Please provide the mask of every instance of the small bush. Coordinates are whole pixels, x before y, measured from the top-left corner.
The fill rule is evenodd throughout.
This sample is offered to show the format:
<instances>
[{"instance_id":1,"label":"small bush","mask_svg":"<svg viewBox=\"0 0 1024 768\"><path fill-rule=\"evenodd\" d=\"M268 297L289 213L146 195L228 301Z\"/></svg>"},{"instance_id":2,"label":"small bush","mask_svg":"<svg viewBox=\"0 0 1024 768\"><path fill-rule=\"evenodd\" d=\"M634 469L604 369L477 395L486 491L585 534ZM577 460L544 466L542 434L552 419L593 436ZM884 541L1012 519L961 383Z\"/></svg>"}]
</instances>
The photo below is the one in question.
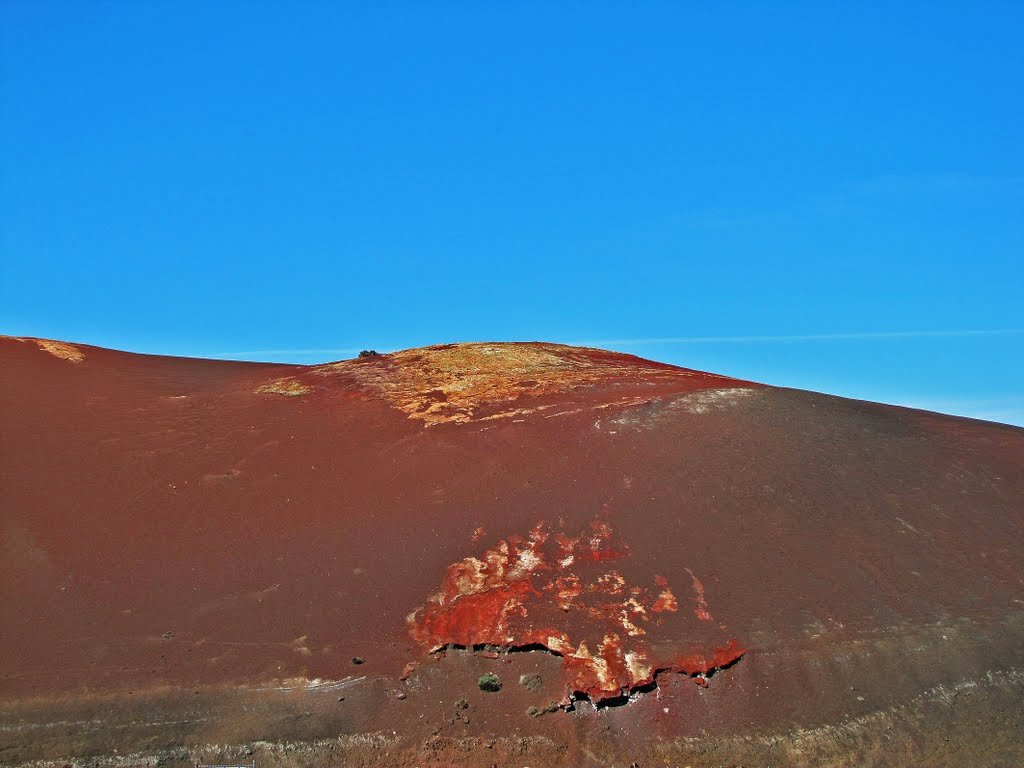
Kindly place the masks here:
<instances>
[{"instance_id":1,"label":"small bush","mask_svg":"<svg viewBox=\"0 0 1024 768\"><path fill-rule=\"evenodd\" d=\"M553 701L544 707L540 707L532 706L527 709L527 714L531 717L539 717L549 713L557 712L560 708L559 704Z\"/></svg>"},{"instance_id":2,"label":"small bush","mask_svg":"<svg viewBox=\"0 0 1024 768\"><path fill-rule=\"evenodd\" d=\"M535 673L531 674L522 674L519 679L520 684L527 688L530 692L538 692L542 687L543 682L541 676L538 674Z\"/></svg>"},{"instance_id":3,"label":"small bush","mask_svg":"<svg viewBox=\"0 0 1024 768\"><path fill-rule=\"evenodd\" d=\"M478 678L478 686L482 691L491 692L496 692L501 689L502 685L498 677L492 673L487 673Z\"/></svg>"},{"instance_id":4,"label":"small bush","mask_svg":"<svg viewBox=\"0 0 1024 768\"><path fill-rule=\"evenodd\" d=\"M358 357L361 358L365 358L369 357L378 356L379 353L375 350L364 350L360 351Z\"/></svg>"}]
</instances>

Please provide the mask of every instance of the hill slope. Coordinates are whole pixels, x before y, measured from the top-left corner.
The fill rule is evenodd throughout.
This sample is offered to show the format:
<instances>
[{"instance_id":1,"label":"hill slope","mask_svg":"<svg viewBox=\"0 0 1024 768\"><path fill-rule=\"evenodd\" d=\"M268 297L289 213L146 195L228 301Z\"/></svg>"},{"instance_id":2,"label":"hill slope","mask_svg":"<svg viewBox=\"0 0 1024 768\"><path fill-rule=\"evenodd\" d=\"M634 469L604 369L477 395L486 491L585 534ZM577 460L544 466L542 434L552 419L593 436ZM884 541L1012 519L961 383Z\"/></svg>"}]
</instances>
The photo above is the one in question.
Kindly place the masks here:
<instances>
[{"instance_id":1,"label":"hill slope","mask_svg":"<svg viewBox=\"0 0 1024 768\"><path fill-rule=\"evenodd\" d=\"M9 763L131 752L173 761L234 759L258 740L302 743L288 760L312 765L329 751L380 764L517 761L527 754L534 764L627 764L633 759L790 762L880 748L926 763L928 751L993 749L992 760L1017 759L1021 740L995 738L1021 710L1021 652L1024 647L1024 429L753 384L598 350L543 344L448 344L318 366L287 366L144 356L58 342L0 337L3 533L0 698L9 728L0 733L0 759ZM487 672L500 678L501 691L482 691L476 680ZM969 705L954 701L957 686L978 695ZM973 724L966 734L945 742L957 723Z\"/></svg>"}]
</instances>

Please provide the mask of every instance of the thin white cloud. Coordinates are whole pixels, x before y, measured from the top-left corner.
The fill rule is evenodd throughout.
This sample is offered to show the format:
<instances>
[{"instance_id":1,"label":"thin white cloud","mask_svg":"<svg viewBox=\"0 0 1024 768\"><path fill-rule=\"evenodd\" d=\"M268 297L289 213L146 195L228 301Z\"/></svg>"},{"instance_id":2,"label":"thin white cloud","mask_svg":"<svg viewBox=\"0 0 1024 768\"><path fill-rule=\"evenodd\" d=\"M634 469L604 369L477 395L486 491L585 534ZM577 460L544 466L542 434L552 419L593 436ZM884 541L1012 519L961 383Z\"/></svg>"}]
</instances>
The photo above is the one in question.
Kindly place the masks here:
<instances>
[{"instance_id":1,"label":"thin white cloud","mask_svg":"<svg viewBox=\"0 0 1024 768\"><path fill-rule=\"evenodd\" d=\"M970 417L1010 424L1016 426L1024 426L1024 407L1018 408L988 411L983 410L968 412L964 414Z\"/></svg>"},{"instance_id":2,"label":"thin white cloud","mask_svg":"<svg viewBox=\"0 0 1024 768\"><path fill-rule=\"evenodd\" d=\"M979 399L972 398L966 399L938 400L921 400L915 401L914 407L930 409L953 408L986 408L994 406L1016 405L1020 404L1024 407L1024 394L1013 394L999 397Z\"/></svg>"},{"instance_id":3,"label":"thin white cloud","mask_svg":"<svg viewBox=\"0 0 1024 768\"><path fill-rule=\"evenodd\" d=\"M662 337L655 337L574 342L574 344L582 346L610 346L731 343L775 343L854 340L920 338L1024 335L1024 329L996 329L992 330L932 330L811 334L781 335Z\"/></svg>"},{"instance_id":4,"label":"thin white cloud","mask_svg":"<svg viewBox=\"0 0 1024 768\"><path fill-rule=\"evenodd\" d=\"M955 173L937 174L903 175L897 174L876 176L845 185L847 190L856 194L901 194L925 192L965 192L1019 188L1024 182L1024 178L1017 176L1001 176Z\"/></svg>"},{"instance_id":5,"label":"thin white cloud","mask_svg":"<svg viewBox=\"0 0 1024 768\"><path fill-rule=\"evenodd\" d=\"M663 337L647 337L566 342L572 345L584 346L699 344L732 343L774 343L843 340L895 339L906 338L1024 335L1024 328L1017 329L969 330L932 330L778 335ZM361 350L357 348L320 348L316 349L272 349L220 352L209 354L213 358L247 358L261 356L355 355Z\"/></svg>"},{"instance_id":6,"label":"thin white cloud","mask_svg":"<svg viewBox=\"0 0 1024 768\"><path fill-rule=\"evenodd\" d=\"M1024 394L1010 394L996 397L991 397L956 399L937 399L910 397L891 399L893 404L901 405L907 407L1009 424L1017 426L1024 426Z\"/></svg>"},{"instance_id":7,"label":"thin white cloud","mask_svg":"<svg viewBox=\"0 0 1024 768\"><path fill-rule=\"evenodd\" d=\"M900 403L900 405L954 415L1006 424L1013 426L1024 427L1024 403L1021 407L996 409L980 408L940 408L925 406L914 403Z\"/></svg>"},{"instance_id":8,"label":"thin white cloud","mask_svg":"<svg viewBox=\"0 0 1024 768\"><path fill-rule=\"evenodd\" d=\"M211 353L210 358L242 358L247 359L253 357L265 356L284 357L315 355L353 355L362 350L354 348L350 349L285 349L255 350L232 352Z\"/></svg>"}]
</instances>

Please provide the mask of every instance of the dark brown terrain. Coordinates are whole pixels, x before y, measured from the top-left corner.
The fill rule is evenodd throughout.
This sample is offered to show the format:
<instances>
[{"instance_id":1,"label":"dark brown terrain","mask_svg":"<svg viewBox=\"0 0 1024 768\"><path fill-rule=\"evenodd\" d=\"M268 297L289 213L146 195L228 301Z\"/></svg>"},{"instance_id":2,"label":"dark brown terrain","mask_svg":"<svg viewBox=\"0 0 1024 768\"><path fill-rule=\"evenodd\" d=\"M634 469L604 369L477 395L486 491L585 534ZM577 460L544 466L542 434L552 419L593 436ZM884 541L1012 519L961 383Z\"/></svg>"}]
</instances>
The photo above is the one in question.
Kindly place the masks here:
<instances>
[{"instance_id":1,"label":"dark brown terrain","mask_svg":"<svg viewBox=\"0 0 1024 768\"><path fill-rule=\"evenodd\" d=\"M260 766L1024 766L1024 429L744 382L599 350L536 343L443 345L311 367L146 356L45 340L0 337L0 542L0 764L15 766L185 766L242 761Z\"/></svg>"}]
</instances>

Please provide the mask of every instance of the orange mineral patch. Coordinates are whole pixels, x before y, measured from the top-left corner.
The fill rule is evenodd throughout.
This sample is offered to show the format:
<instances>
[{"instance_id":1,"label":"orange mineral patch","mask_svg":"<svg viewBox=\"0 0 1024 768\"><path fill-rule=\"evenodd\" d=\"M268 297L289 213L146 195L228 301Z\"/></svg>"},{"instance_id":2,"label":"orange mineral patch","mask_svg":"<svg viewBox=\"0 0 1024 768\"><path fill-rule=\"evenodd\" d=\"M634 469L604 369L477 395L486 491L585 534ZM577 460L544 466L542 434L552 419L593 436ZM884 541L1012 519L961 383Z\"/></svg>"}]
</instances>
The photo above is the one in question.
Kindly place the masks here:
<instances>
[{"instance_id":1,"label":"orange mineral patch","mask_svg":"<svg viewBox=\"0 0 1024 768\"><path fill-rule=\"evenodd\" d=\"M694 574L688 567L686 571L690 574L693 584L695 595L694 601L696 605L694 609L694 615L699 619L703 621L712 621L714 617L710 614L705 596L704 586L700 580Z\"/></svg>"}]
</instances>

